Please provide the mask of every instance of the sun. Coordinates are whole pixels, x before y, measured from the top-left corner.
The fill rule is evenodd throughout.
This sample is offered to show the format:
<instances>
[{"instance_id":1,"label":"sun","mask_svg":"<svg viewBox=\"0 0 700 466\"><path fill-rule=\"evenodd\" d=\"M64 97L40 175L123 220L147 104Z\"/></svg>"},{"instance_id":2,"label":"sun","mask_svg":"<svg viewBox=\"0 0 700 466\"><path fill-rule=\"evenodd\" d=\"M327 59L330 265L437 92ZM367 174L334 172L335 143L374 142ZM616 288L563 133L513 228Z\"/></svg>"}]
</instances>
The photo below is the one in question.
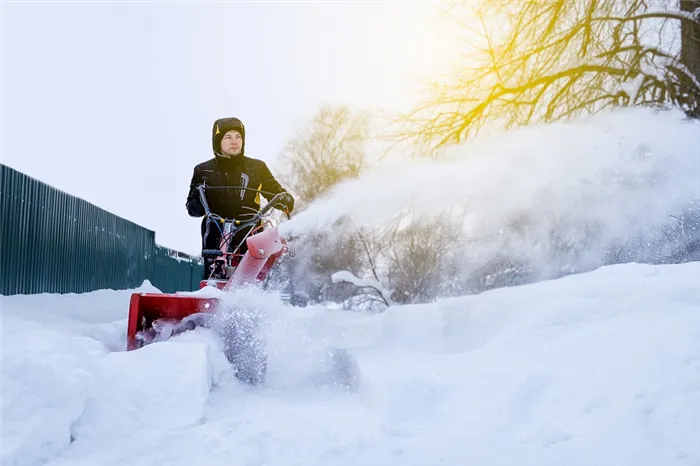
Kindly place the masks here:
<instances>
[{"instance_id":1,"label":"sun","mask_svg":"<svg viewBox=\"0 0 700 466\"><path fill-rule=\"evenodd\" d=\"M378 103L384 103L391 106L406 106L419 97L420 93L450 74L461 52L461 44L457 38L460 32L454 22L445 15L445 5L427 2L380 3L367 8L375 10L372 17L367 18L366 27L362 32L363 42L358 45L358 53L362 53L373 62L373 72L365 77L368 94L373 94Z\"/></svg>"},{"instance_id":2,"label":"sun","mask_svg":"<svg viewBox=\"0 0 700 466\"><path fill-rule=\"evenodd\" d=\"M299 56L313 85L309 92L323 92L356 105L373 108L392 109L409 107L424 90L452 71L464 45L458 38L464 30L446 14L447 4L435 2L363 2L313 3L300 5L297 14L306 37L299 46Z\"/></svg>"}]
</instances>

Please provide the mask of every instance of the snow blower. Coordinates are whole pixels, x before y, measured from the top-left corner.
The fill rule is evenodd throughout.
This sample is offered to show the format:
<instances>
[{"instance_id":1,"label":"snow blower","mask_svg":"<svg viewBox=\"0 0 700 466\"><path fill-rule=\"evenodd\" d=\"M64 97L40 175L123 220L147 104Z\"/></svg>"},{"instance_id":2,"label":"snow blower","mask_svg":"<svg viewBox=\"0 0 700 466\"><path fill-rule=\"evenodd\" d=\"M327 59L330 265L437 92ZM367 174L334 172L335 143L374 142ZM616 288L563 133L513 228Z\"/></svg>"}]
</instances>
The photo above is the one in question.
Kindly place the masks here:
<instances>
[{"instance_id":1,"label":"snow blower","mask_svg":"<svg viewBox=\"0 0 700 466\"><path fill-rule=\"evenodd\" d=\"M287 251L286 243L268 217L274 205L289 194L283 193L275 195L267 204L245 221L222 217L210 211L204 189L250 189L238 186L213 187L201 185L197 188L208 220L214 222L222 233L218 250L203 250L202 256L212 260L207 277L200 281L199 290L211 285L224 293L250 284L264 282L276 260ZM210 326L214 313L222 307L221 299L209 296L217 293L203 293L196 297L197 292L177 292L173 294L151 293L133 293L130 300L127 334L127 350L135 350L153 342L162 341L198 326ZM230 362L236 366L238 377L250 383L259 383L264 380L266 361L264 352L258 349L256 343L257 318L237 311L230 314L235 317L226 323L226 333L223 337L226 355ZM232 244L238 232L246 233L238 244ZM245 253L240 253L244 240L247 246ZM216 330L222 331L220 321Z\"/></svg>"}]
</instances>

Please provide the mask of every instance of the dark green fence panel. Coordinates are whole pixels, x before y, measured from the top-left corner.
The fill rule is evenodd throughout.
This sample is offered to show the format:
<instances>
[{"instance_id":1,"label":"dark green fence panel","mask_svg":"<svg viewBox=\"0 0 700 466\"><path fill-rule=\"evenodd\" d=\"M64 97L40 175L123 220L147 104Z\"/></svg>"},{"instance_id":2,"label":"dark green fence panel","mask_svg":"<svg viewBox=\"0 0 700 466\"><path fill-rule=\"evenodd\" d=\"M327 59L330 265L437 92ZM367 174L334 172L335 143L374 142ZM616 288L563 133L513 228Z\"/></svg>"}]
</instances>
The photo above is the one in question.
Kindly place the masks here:
<instances>
[{"instance_id":1,"label":"dark green fence panel","mask_svg":"<svg viewBox=\"0 0 700 466\"><path fill-rule=\"evenodd\" d=\"M202 274L202 265L198 263L193 263L191 259L186 255L177 251L162 247L157 246L153 252L149 262L151 268L149 276L152 277L151 282L157 288L162 289L175 281L183 280L183 285L180 289L198 289Z\"/></svg>"},{"instance_id":2,"label":"dark green fence panel","mask_svg":"<svg viewBox=\"0 0 700 466\"><path fill-rule=\"evenodd\" d=\"M104 288L115 289L135 288L147 280L164 292L197 289L202 272L201 260L156 244L154 232L104 210L86 201L56 189L7 166L0 164L0 295L18 294L86 292Z\"/></svg>"}]
</instances>

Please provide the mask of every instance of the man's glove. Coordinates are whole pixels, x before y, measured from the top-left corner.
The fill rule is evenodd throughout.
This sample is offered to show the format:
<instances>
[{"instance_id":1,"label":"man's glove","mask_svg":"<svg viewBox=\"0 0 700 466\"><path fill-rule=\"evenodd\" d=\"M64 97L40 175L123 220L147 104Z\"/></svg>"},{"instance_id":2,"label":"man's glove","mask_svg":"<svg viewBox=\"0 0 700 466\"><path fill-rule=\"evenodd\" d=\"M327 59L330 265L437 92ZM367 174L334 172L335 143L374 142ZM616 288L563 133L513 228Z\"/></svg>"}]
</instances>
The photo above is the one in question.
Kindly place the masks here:
<instances>
[{"instance_id":1,"label":"man's glove","mask_svg":"<svg viewBox=\"0 0 700 466\"><path fill-rule=\"evenodd\" d=\"M291 213L294 207L294 199L288 192L284 192L276 202L274 207L280 210L286 211L288 214Z\"/></svg>"}]
</instances>

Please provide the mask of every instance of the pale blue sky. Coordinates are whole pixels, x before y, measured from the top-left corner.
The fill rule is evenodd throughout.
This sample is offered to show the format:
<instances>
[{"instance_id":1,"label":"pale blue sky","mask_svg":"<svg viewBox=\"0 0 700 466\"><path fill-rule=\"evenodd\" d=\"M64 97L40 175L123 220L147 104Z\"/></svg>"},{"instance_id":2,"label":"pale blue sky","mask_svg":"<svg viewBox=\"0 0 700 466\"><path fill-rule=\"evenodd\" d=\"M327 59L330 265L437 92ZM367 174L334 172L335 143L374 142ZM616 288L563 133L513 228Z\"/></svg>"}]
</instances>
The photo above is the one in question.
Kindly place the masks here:
<instances>
[{"instance_id":1,"label":"pale blue sky","mask_svg":"<svg viewBox=\"0 0 700 466\"><path fill-rule=\"evenodd\" d=\"M183 205L194 164L211 157L210 129L214 118L238 115L248 126L247 154L267 161L275 171L278 154L300 126L323 102L348 103L358 107L391 109L412 104L419 81L445 67L448 34L432 4L403 2L385 3L110 3L2 3L2 162L155 231L157 243L191 253L199 252L199 219L188 218Z\"/></svg>"}]
</instances>

